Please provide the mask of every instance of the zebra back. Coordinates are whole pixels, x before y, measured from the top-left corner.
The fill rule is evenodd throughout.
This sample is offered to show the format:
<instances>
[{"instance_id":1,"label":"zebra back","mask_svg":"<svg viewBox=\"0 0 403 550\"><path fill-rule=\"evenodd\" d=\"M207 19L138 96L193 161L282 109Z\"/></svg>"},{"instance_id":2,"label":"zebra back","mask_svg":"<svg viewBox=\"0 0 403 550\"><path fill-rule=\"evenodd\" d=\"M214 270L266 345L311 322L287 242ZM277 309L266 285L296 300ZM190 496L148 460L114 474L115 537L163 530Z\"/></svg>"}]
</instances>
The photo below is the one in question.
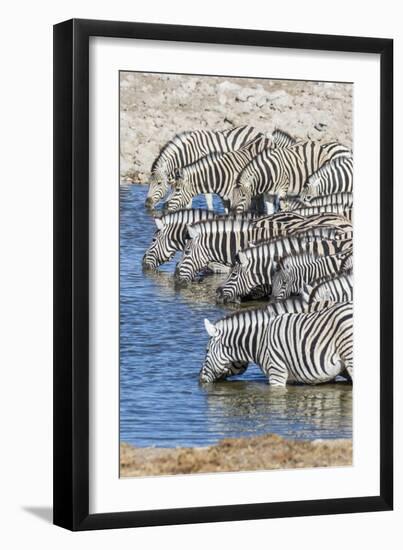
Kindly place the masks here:
<instances>
[{"instance_id":1,"label":"zebra back","mask_svg":"<svg viewBox=\"0 0 403 550\"><path fill-rule=\"evenodd\" d=\"M302 297L305 304L310 305L318 301L329 300L336 302L344 302L353 300L353 277L352 273L348 273L335 277L327 277L316 281L314 285L304 284L302 292Z\"/></svg>"}]
</instances>

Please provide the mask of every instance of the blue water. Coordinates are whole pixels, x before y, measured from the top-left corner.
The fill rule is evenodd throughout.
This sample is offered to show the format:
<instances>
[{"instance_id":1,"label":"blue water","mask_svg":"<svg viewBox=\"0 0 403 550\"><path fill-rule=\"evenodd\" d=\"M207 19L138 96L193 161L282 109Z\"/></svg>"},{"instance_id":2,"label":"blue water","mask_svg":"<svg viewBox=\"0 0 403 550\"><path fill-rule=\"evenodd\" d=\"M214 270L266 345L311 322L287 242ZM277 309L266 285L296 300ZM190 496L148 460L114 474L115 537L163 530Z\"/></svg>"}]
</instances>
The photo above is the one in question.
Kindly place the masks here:
<instances>
[{"instance_id":1,"label":"blue water","mask_svg":"<svg viewBox=\"0 0 403 550\"><path fill-rule=\"evenodd\" d=\"M339 383L313 387L301 386L289 386L285 391L271 388L257 366L251 366L244 375L222 382L201 387L198 382L198 374L203 361L208 338L203 323L205 317L214 321L226 315L229 310L215 304L215 288L224 276L211 276L186 288L176 288L173 273L176 259L153 273L142 271L141 259L152 238L155 225L152 217L143 206L148 187L137 185L121 185L120 197L120 440L139 446L152 446L165 447L209 445L224 437L251 436L271 432L287 437L308 439L325 438L350 438L352 434L352 391L350 385Z\"/></svg>"}]
</instances>

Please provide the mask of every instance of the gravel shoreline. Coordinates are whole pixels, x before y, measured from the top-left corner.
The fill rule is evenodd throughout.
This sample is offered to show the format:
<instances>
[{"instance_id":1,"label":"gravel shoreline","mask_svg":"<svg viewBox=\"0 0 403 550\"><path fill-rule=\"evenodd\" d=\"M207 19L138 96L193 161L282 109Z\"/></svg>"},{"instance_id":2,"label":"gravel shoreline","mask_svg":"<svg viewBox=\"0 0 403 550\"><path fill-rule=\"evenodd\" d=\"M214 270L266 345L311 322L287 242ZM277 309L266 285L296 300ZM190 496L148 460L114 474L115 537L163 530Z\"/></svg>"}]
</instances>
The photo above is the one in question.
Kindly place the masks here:
<instances>
[{"instance_id":1,"label":"gravel shoreline","mask_svg":"<svg viewBox=\"0 0 403 550\"><path fill-rule=\"evenodd\" d=\"M271 133L279 127L299 139L310 139L326 142L336 140L352 148L352 127L353 85L343 83L318 82L182 75L165 75L148 73L120 72L120 179L129 183L147 183L152 163L163 145L176 134L191 129L222 130L238 125L251 124L263 132Z\"/></svg>"},{"instance_id":2,"label":"gravel shoreline","mask_svg":"<svg viewBox=\"0 0 403 550\"><path fill-rule=\"evenodd\" d=\"M291 440L272 434L247 438L224 439L214 445L208 447L186 448L138 448L125 443L120 444L120 477L151 476L177 474L227 472L302 468L348 466L352 466L352 441L344 439L332 440L317 440L311 441Z\"/></svg>"}]
</instances>

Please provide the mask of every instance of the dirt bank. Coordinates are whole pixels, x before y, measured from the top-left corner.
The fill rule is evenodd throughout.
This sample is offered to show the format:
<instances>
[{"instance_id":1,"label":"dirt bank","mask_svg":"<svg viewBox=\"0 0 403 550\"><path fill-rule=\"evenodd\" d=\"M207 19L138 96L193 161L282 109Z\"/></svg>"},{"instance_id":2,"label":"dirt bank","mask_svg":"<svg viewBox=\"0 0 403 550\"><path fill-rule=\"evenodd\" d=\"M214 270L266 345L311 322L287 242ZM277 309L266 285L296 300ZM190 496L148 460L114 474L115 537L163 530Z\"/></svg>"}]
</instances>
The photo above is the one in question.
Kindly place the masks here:
<instances>
[{"instance_id":1,"label":"dirt bank","mask_svg":"<svg viewBox=\"0 0 403 550\"><path fill-rule=\"evenodd\" d=\"M234 125L250 124L268 133L278 127L301 139L307 138L323 141L337 140L352 147L352 85L336 83L197 76L162 75L126 72L122 72L120 92L120 125L121 131L120 164L121 178L126 181L146 183L151 166L161 147L177 133L185 130L202 128L211 130L228 128Z\"/></svg>"},{"instance_id":2,"label":"dirt bank","mask_svg":"<svg viewBox=\"0 0 403 550\"><path fill-rule=\"evenodd\" d=\"M173 449L163 448L137 448L124 443L120 447L120 477L146 476L151 475L246 471L259 470L288 469L334 466L347 466L352 464L352 440L328 440L304 441L288 440L276 435L271 434L250 438L225 439L212 446L200 448L179 448Z\"/></svg>"}]
</instances>

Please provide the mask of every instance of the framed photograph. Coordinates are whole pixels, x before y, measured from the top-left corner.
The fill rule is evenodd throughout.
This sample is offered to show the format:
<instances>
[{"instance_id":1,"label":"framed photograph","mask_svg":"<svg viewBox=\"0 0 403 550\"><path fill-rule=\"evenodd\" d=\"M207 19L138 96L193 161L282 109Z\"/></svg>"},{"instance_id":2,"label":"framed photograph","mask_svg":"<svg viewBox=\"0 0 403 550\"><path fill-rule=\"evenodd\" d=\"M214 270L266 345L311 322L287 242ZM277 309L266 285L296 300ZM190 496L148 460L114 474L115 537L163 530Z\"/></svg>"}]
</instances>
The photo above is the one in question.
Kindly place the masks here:
<instances>
[{"instance_id":1,"label":"framed photograph","mask_svg":"<svg viewBox=\"0 0 403 550\"><path fill-rule=\"evenodd\" d=\"M393 126L393 40L385 39L72 19L54 26L54 524L73 530L82 530L391 510L393 505Z\"/></svg>"}]
</instances>

